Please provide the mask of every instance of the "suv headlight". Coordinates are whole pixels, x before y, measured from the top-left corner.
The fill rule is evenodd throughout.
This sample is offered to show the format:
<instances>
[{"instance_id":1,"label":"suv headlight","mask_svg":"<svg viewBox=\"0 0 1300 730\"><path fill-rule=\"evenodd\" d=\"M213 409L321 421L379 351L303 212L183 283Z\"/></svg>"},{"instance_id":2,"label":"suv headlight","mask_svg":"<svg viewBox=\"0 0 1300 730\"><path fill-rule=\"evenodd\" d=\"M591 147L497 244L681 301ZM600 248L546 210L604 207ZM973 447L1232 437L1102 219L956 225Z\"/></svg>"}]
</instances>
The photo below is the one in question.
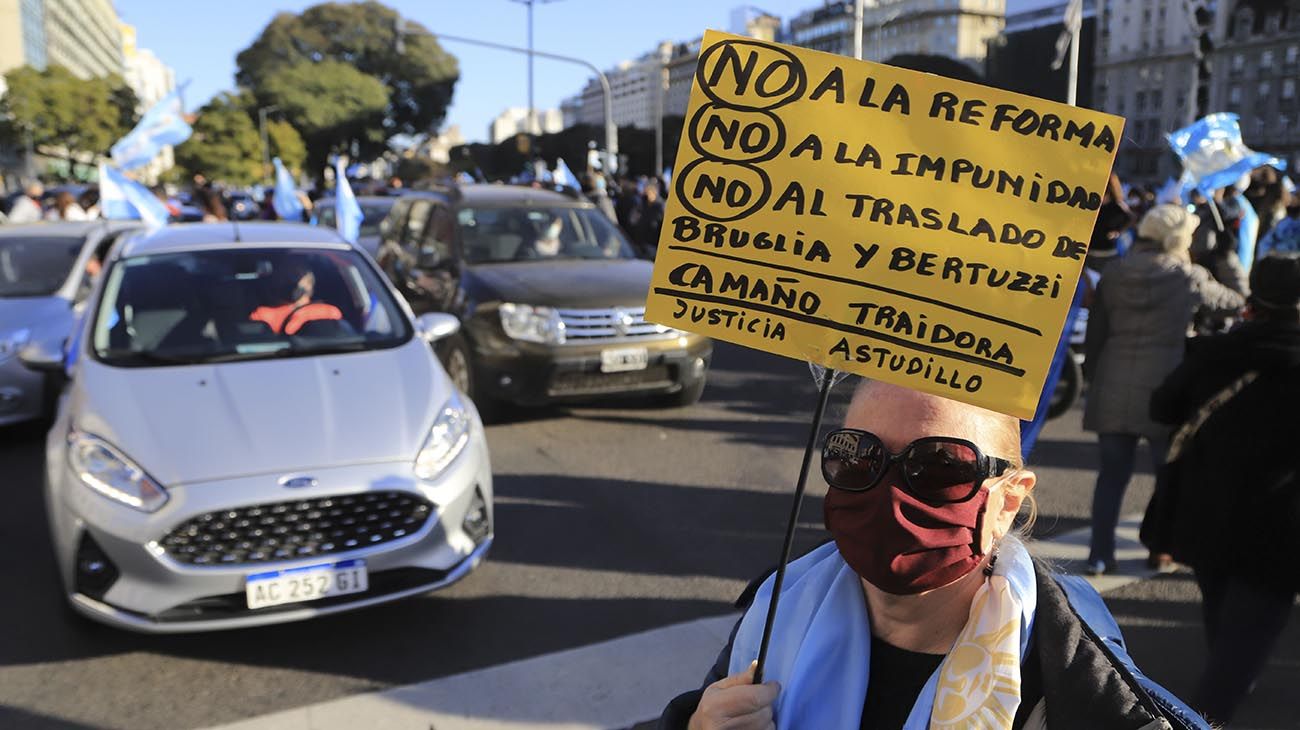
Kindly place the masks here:
<instances>
[{"instance_id":1,"label":"suv headlight","mask_svg":"<svg viewBox=\"0 0 1300 730\"><path fill-rule=\"evenodd\" d=\"M565 327L557 310L549 307L539 307L523 304L504 303L498 306L503 329L508 336L518 340L548 344L561 344L565 342Z\"/></svg>"},{"instance_id":2,"label":"suv headlight","mask_svg":"<svg viewBox=\"0 0 1300 730\"><path fill-rule=\"evenodd\" d=\"M68 457L71 467L85 486L108 498L143 512L155 512L168 501L167 491L120 451L102 439L72 430L68 437Z\"/></svg>"},{"instance_id":3,"label":"suv headlight","mask_svg":"<svg viewBox=\"0 0 1300 730\"><path fill-rule=\"evenodd\" d=\"M4 362L18 354L18 353L30 340L30 329L21 329L4 336L0 336L0 362Z\"/></svg>"},{"instance_id":4,"label":"suv headlight","mask_svg":"<svg viewBox=\"0 0 1300 730\"><path fill-rule=\"evenodd\" d=\"M442 406L415 461L414 472L418 478L427 480L437 477L463 450L469 439L471 428L471 417L458 395L453 394Z\"/></svg>"}]
</instances>

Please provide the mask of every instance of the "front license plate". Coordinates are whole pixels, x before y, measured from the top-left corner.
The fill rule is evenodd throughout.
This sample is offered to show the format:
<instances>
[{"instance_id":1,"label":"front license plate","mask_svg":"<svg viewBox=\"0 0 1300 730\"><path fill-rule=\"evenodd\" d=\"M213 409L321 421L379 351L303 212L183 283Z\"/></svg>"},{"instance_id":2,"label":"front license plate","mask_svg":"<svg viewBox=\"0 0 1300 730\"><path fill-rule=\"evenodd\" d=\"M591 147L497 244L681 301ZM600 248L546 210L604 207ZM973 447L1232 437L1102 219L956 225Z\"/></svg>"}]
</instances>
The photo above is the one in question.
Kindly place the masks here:
<instances>
[{"instance_id":1,"label":"front license plate","mask_svg":"<svg viewBox=\"0 0 1300 730\"><path fill-rule=\"evenodd\" d=\"M601 372L607 373L642 370L647 368L648 362L648 348L618 348L616 349L606 349L601 352Z\"/></svg>"},{"instance_id":2,"label":"front license plate","mask_svg":"<svg viewBox=\"0 0 1300 730\"><path fill-rule=\"evenodd\" d=\"M249 575L246 580L246 599L249 610L284 604L317 600L329 597L363 592L367 590L368 582L367 569L363 560L344 561Z\"/></svg>"}]
</instances>

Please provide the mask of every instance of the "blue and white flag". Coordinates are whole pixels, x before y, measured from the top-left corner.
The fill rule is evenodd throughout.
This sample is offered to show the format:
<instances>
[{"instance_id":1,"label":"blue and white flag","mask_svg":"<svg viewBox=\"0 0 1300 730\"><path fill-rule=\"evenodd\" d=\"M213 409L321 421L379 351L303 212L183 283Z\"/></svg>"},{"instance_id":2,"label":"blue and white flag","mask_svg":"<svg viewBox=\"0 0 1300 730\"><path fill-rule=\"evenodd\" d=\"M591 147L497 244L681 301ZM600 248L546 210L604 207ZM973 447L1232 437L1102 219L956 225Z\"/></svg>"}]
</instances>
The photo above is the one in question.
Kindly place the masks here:
<instances>
[{"instance_id":1,"label":"blue and white flag","mask_svg":"<svg viewBox=\"0 0 1300 730\"><path fill-rule=\"evenodd\" d=\"M153 229L166 225L169 219L169 213L164 203L160 200L146 187L128 177L118 168L102 163L99 167L100 208L102 217L112 220L142 220L148 228Z\"/></svg>"},{"instance_id":2,"label":"blue and white flag","mask_svg":"<svg viewBox=\"0 0 1300 730\"><path fill-rule=\"evenodd\" d=\"M1239 258L1244 269L1249 272L1256 258L1256 246L1259 230L1259 218L1252 204L1242 196L1238 196L1241 214L1237 230Z\"/></svg>"},{"instance_id":3,"label":"blue and white flag","mask_svg":"<svg viewBox=\"0 0 1300 730\"><path fill-rule=\"evenodd\" d=\"M144 166L154 159L165 146L181 144L191 136L193 130L185 120L181 95L184 87L183 83L148 110L133 130L112 146L110 153L113 161L120 169L129 170Z\"/></svg>"},{"instance_id":4,"label":"blue and white flag","mask_svg":"<svg viewBox=\"0 0 1300 730\"><path fill-rule=\"evenodd\" d=\"M1236 113L1218 113L1209 115L1186 127L1171 133L1167 138L1170 145L1183 162L1186 181L1182 196L1187 200L1192 189L1198 190L1209 199L1214 190L1232 185L1243 176L1255 168L1267 165L1283 171L1286 163L1274 156L1252 150L1244 144Z\"/></svg>"},{"instance_id":5,"label":"blue and white flag","mask_svg":"<svg viewBox=\"0 0 1300 730\"><path fill-rule=\"evenodd\" d=\"M1062 67L1071 45L1081 29L1083 17L1083 0L1069 0L1066 6L1063 18L1063 29L1056 42L1056 55L1050 67L1054 70L1058 70Z\"/></svg>"},{"instance_id":6,"label":"blue and white flag","mask_svg":"<svg viewBox=\"0 0 1300 730\"><path fill-rule=\"evenodd\" d=\"M357 201L349 183L341 157L335 164L335 215L337 229L341 236L350 243L355 245L359 238L359 234L363 218L363 212Z\"/></svg>"},{"instance_id":7,"label":"blue and white flag","mask_svg":"<svg viewBox=\"0 0 1300 730\"><path fill-rule=\"evenodd\" d=\"M1178 182L1173 177L1168 177L1164 185L1156 191L1156 204L1170 204L1183 205L1182 193L1182 189Z\"/></svg>"},{"instance_id":8,"label":"blue and white flag","mask_svg":"<svg viewBox=\"0 0 1300 730\"><path fill-rule=\"evenodd\" d=\"M273 195L273 207L281 220L297 222L302 222L303 207L298 195L292 175L277 156L273 161L275 172L275 185Z\"/></svg>"},{"instance_id":9,"label":"blue and white flag","mask_svg":"<svg viewBox=\"0 0 1300 730\"><path fill-rule=\"evenodd\" d=\"M580 187L578 179L570 169L564 159L560 157L557 162L553 177L554 184L558 185L576 188Z\"/></svg>"}]
</instances>

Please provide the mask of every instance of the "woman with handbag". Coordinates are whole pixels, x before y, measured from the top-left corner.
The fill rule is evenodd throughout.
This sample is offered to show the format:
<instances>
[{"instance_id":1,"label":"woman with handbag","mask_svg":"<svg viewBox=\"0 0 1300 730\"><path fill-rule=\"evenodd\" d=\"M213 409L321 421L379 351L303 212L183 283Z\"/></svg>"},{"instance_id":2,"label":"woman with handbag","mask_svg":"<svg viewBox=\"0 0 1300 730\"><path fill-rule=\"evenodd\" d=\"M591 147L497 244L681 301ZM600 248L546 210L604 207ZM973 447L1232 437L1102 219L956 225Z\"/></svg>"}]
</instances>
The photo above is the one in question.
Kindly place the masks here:
<instances>
[{"instance_id":1,"label":"woman with handbag","mask_svg":"<svg viewBox=\"0 0 1300 730\"><path fill-rule=\"evenodd\" d=\"M1139 223L1136 242L1129 254L1109 265L1100 281L1088 321L1084 375L1091 382L1084 413L1084 429L1098 433L1100 463L1093 500L1088 571L1095 575L1115 570L1115 533L1123 496L1132 475L1138 443L1147 440L1155 466L1164 464L1169 427L1153 422L1147 413L1151 392L1181 360L1194 317L1205 314L1235 314L1245 302L1241 295L1216 282L1207 270L1190 262L1189 250L1199 219L1182 206L1167 204L1151 208Z\"/></svg>"},{"instance_id":2,"label":"woman with handbag","mask_svg":"<svg viewBox=\"0 0 1300 730\"><path fill-rule=\"evenodd\" d=\"M1203 597L1203 616L1210 655L1192 704L1215 721L1228 723L1262 671L1293 610L1293 603L1300 586L1300 571L1293 558L1300 553L1300 454L1294 438L1300 418L1300 254L1269 255L1256 262L1251 274L1247 321L1230 333L1191 341L1184 362L1155 390L1149 406L1154 420L1178 426L1179 455L1158 517L1174 557L1193 568Z\"/></svg>"}]
</instances>

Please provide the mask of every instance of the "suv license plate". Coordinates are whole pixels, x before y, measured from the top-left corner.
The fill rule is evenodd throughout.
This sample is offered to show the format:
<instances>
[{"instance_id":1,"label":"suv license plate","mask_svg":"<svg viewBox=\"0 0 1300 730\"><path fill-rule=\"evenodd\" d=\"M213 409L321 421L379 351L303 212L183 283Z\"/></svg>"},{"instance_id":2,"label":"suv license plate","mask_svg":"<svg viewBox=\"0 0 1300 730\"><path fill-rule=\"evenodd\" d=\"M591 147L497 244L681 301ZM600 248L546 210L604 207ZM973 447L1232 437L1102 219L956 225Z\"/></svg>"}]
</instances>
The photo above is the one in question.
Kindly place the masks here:
<instances>
[{"instance_id":1,"label":"suv license plate","mask_svg":"<svg viewBox=\"0 0 1300 730\"><path fill-rule=\"evenodd\" d=\"M246 580L246 599L249 610L284 604L317 600L329 597L364 592L368 587L367 569L363 560L350 560L340 562L314 565L280 571L273 571L249 575Z\"/></svg>"},{"instance_id":2,"label":"suv license plate","mask_svg":"<svg viewBox=\"0 0 1300 730\"><path fill-rule=\"evenodd\" d=\"M601 372L607 373L633 371L646 369L648 362L648 349L643 348L628 348L606 349L601 352Z\"/></svg>"}]
</instances>

